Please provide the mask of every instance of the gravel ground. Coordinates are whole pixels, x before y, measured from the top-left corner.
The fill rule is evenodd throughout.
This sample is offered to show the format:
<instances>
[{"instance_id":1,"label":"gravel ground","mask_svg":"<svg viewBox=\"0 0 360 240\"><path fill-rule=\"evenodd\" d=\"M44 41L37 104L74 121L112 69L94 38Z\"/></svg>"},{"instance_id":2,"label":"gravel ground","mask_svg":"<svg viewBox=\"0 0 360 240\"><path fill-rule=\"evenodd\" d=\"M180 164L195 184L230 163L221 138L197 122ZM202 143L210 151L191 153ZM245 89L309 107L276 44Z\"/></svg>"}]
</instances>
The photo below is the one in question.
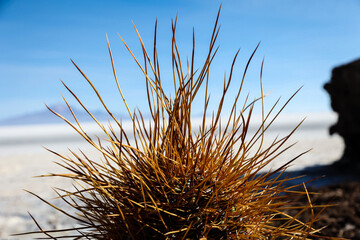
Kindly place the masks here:
<instances>
[{"instance_id":1,"label":"gravel ground","mask_svg":"<svg viewBox=\"0 0 360 240\"><path fill-rule=\"evenodd\" d=\"M360 239L360 181L346 182L318 188L311 188L308 190L318 193L318 194L312 196L312 204L317 205L324 205L328 204L335 205L325 209L320 220L314 224L315 229L319 229L325 226L328 226L320 232L325 236L338 237L356 240ZM299 219L305 221L311 217L310 210ZM309 201L304 198L303 201L305 205Z\"/></svg>"}]
</instances>

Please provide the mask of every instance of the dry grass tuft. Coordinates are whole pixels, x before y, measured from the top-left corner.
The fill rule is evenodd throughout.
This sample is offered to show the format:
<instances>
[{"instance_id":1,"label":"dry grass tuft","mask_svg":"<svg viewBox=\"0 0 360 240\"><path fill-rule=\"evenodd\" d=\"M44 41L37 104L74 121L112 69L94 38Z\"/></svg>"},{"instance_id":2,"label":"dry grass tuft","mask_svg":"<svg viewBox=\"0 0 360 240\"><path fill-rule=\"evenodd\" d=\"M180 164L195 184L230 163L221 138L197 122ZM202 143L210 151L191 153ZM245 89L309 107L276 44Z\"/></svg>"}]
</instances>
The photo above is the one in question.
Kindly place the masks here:
<instances>
[{"instance_id":1,"label":"dry grass tuft","mask_svg":"<svg viewBox=\"0 0 360 240\"><path fill-rule=\"evenodd\" d=\"M57 163L65 168L69 173L46 175L68 178L76 181L75 190L55 190L61 199L75 210L76 214L68 213L35 194L41 200L79 223L80 227L57 230L43 230L38 222L34 219L40 230L29 234L39 233L50 239L64 238L85 239L294 239L317 239L318 230L312 228L312 224L320 218L309 198L309 204L302 206L297 204L296 199L301 196L310 196L306 189L297 190L299 186L287 186L288 178L281 176L292 160L277 170L259 174L261 170L286 149L282 148L293 132L280 139L275 139L270 146L263 146L265 133L281 111L273 113L276 103L266 115L264 111L264 94L258 99L252 102L238 103L247 69L256 49L248 61L238 92L234 99L230 114L227 118L221 117L225 98L228 92L237 55L234 57L229 76L224 78L222 93L218 107L210 118L208 109L209 101L208 84L210 67L217 51L215 44L219 31L218 23L219 13L212 34L208 53L201 68L195 70L194 61L195 39L193 34L193 48L191 58L186 67L182 64L175 37L176 19L172 24L172 66L175 95L172 99L163 90L158 59L155 28L153 55L149 55L136 28L143 53L144 64L140 63L122 38L120 37L146 78L147 99L151 116L149 124L143 117L140 111L131 113L121 91L115 70L109 43L108 44L116 84L127 108L133 124L134 144L125 132L120 121L110 112L93 84L74 62L74 64L88 82L115 124L107 127L98 121L69 88L65 86L100 127L107 136L107 140L93 139L84 131L74 114L75 124L50 109L55 114L64 120L103 156L101 163L87 156L74 153L72 158L58 154L62 161ZM200 91L205 90L203 105L202 123L194 129L191 122L192 103ZM253 136L248 136L249 125L254 106L258 101L263 108L262 123ZM313 211L313 217L307 222L300 222L297 218L303 211ZM291 216L286 214L288 209L299 209L299 215Z\"/></svg>"}]
</instances>

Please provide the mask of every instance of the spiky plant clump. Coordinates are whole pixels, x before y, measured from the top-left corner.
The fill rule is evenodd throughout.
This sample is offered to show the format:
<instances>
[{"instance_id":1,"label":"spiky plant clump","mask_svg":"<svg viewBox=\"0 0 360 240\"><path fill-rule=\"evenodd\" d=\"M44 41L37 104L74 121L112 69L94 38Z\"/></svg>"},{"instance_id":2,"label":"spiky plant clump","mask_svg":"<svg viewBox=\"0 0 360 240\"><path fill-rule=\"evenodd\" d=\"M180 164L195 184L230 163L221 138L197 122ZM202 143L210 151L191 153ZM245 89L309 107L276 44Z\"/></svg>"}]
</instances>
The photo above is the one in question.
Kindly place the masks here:
<instances>
[{"instance_id":1,"label":"spiky plant clump","mask_svg":"<svg viewBox=\"0 0 360 240\"><path fill-rule=\"evenodd\" d=\"M172 25L172 65L175 95L172 99L164 92L158 59L156 40L156 23L155 30L153 56L149 55L136 28L143 52L144 64L140 63L123 40L125 45L145 76L149 110L151 116L149 125L139 111L131 113L123 96L116 74L109 42L108 46L116 83L132 121L134 143L127 135L120 121L110 112L93 84L74 62L74 64L91 86L115 125L106 127L97 120L69 88L63 84L100 127L107 136L106 140L93 139L86 133L73 114L76 123L72 123L54 111L54 113L65 121L103 156L101 163L85 155L73 154L73 159L59 154L62 160L59 164L71 173L46 175L74 179L78 184L74 190L57 190L58 195L77 213L68 213L37 196L43 201L77 221L81 226L70 229L52 230L43 230L34 218L40 230L31 234L40 233L51 239L63 237L78 239L253 239L310 239L317 236L318 231L312 228L312 223L318 220L318 214L313 213L313 218L306 222L297 221L297 216L290 216L285 212L290 208L299 209L299 214L307 210L313 211L311 200L307 206L297 206L296 197L310 194L305 190L296 190L297 186L286 186L288 179L280 176L292 160L278 169L260 174L260 171L285 150L281 149L292 133L280 139L275 139L270 146L263 146L265 133L281 111L273 114L276 103L267 114L262 114L262 123L253 136L248 136L249 124L255 103L259 101L264 109L264 93L258 99L252 102L238 103L247 69L256 49L247 64L229 116L225 119L222 115L222 111L232 78L233 70L238 52L234 57L229 76L224 79L222 93L218 107L209 118L209 101L208 84L210 67L217 51L215 44L219 32L218 21L218 13L210 42L209 50L201 68L195 70L194 62L195 38L193 34L193 47L190 62L186 67L182 64L175 37L176 19ZM191 122L191 113L194 100L201 89L202 85L205 89L202 123L194 128Z\"/></svg>"}]
</instances>

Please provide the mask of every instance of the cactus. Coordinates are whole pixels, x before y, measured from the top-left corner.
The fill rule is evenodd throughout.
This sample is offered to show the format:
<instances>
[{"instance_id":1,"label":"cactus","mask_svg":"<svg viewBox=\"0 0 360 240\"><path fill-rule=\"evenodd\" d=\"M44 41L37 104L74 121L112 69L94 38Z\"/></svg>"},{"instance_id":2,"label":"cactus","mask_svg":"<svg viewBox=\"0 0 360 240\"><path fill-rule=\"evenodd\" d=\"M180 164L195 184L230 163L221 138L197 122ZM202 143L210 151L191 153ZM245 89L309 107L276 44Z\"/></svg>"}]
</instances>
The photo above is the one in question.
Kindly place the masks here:
<instances>
[{"instance_id":1,"label":"cactus","mask_svg":"<svg viewBox=\"0 0 360 240\"><path fill-rule=\"evenodd\" d=\"M274 140L270 146L265 146L264 140L266 132L283 109L295 94L275 113L278 100L267 114L264 110L264 96L261 77L261 96L252 102L246 97L243 103L239 101L248 67L259 45L258 45L248 61L232 105L230 114L223 116L224 102L227 98L238 52L234 56L229 75L222 81L222 93L215 111L209 109L209 84L210 67L217 52L216 41L219 31L219 10L213 30L208 51L200 68L196 69L194 65L195 35L193 33L193 47L190 60L186 66L182 63L175 36L177 19L172 22L172 46L173 98L163 88L157 52L156 35L156 23L152 56L148 53L137 30L134 26L142 48L144 63L140 63L124 40L119 36L144 75L147 93L149 119L145 119L140 110L130 111L119 84L108 39L107 43L116 85L126 107L133 126L133 141L123 127L121 120L117 119L107 106L93 84L77 65L73 63L93 89L113 123L106 126L97 120L74 93L64 84L67 89L94 120L105 134L107 139L92 138L84 130L74 114L74 123L49 108L55 114L66 122L103 156L100 162L83 153L83 156L72 151L72 158L53 152L63 160L57 163L69 172L49 174L44 176L70 178L76 182L74 190L55 190L59 197L74 210L70 213L52 204L36 194L32 193L44 202L78 222L79 226L70 229L44 230L38 221L33 218L40 230L29 234L42 234L50 239L63 238L86 239L267 239L308 239L319 238L319 231L312 228L312 224L319 219L319 214L314 212L315 207L311 204L310 195L305 186L288 186L289 178L283 176L287 166L302 154L295 157L278 169L267 171L261 171L288 148L284 144L300 124L285 137ZM253 111L258 104L262 108L261 124L252 136L249 136L249 126ZM192 109L194 100L201 97L203 112L199 126L192 124ZM313 211L313 217L306 222L302 222L297 219L303 211ZM309 203L305 206L298 205L297 199L303 196L309 197ZM288 209L298 209L298 214L294 216L287 215ZM65 104L72 109L64 97Z\"/></svg>"}]
</instances>

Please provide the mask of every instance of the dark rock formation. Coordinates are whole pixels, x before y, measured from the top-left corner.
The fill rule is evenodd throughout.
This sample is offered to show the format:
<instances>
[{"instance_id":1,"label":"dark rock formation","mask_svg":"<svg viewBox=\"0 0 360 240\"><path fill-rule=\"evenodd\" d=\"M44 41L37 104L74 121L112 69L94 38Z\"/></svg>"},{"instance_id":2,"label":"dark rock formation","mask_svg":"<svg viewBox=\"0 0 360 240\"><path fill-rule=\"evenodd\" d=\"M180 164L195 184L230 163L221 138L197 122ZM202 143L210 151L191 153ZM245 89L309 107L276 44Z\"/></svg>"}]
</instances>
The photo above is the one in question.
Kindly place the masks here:
<instances>
[{"instance_id":1,"label":"dark rock formation","mask_svg":"<svg viewBox=\"0 0 360 240\"><path fill-rule=\"evenodd\" d=\"M338 133L339 135L343 137L345 144L345 149L342 158L335 165L342 166L360 168L360 59L348 64L337 67L332 70L332 74L330 82L324 85L325 90L329 93L331 100L331 106L334 111L338 113L338 122L334 125L330 127L330 134Z\"/></svg>"}]
</instances>

